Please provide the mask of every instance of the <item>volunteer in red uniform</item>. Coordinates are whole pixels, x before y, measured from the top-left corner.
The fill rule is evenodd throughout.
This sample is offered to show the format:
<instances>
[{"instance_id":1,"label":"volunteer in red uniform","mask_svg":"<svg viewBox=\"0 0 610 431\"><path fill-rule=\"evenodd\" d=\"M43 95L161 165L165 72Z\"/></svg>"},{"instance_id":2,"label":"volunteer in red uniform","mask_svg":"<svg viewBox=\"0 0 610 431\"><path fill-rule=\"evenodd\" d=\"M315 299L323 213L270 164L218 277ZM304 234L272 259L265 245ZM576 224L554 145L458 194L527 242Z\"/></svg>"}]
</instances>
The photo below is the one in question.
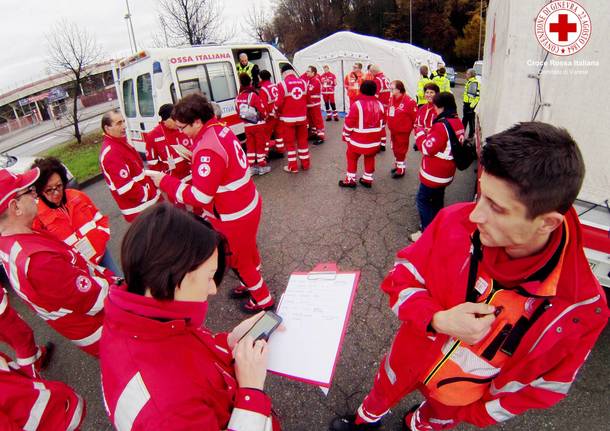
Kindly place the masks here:
<instances>
[{"instance_id":1,"label":"volunteer in red uniform","mask_svg":"<svg viewBox=\"0 0 610 431\"><path fill-rule=\"evenodd\" d=\"M89 197L83 192L73 189L65 189L68 181L66 169L58 159L51 157L37 159L33 166L39 168L40 176L35 184L38 197L38 213L33 224L33 230L46 232L77 250L87 259L94 263L107 268L116 275L121 274L107 247L110 234L108 217L102 214Z\"/></svg>"},{"instance_id":2,"label":"volunteer in red uniform","mask_svg":"<svg viewBox=\"0 0 610 431\"><path fill-rule=\"evenodd\" d=\"M387 110L389 106L390 97L391 93L389 80L380 69L379 65L373 64L370 68L370 72L373 76L376 84L376 95L381 103L383 104L385 110ZM382 136L381 141L380 151L386 151L386 132L384 128Z\"/></svg>"},{"instance_id":3,"label":"volunteer in red uniform","mask_svg":"<svg viewBox=\"0 0 610 431\"><path fill-rule=\"evenodd\" d=\"M389 351L382 360L372 388L355 415L334 419L330 429L334 431L368 430L379 426L384 414L410 392L418 389L426 399L405 414L404 429L413 431L450 429L465 421L480 428L495 425L532 409L545 409L565 398L580 369L607 322L608 312L604 292L592 273L584 253L580 224L572 205L578 194L585 172L584 162L576 144L566 131L547 124L534 122L520 124L488 138L481 155L482 172L479 203L457 204L441 211L419 241L399 252L393 269L380 287L389 295L389 304L402 323Z\"/></svg>"},{"instance_id":4,"label":"volunteer in red uniform","mask_svg":"<svg viewBox=\"0 0 610 431\"><path fill-rule=\"evenodd\" d=\"M301 79L296 76L294 71L290 65L287 64L281 67L283 80L278 85L278 96L275 108L280 122L288 157L288 165L284 167L285 172L298 173L297 156L297 152L303 170L308 170L310 167L310 159L307 135L307 84Z\"/></svg>"},{"instance_id":5,"label":"volunteer in red uniform","mask_svg":"<svg viewBox=\"0 0 610 431\"><path fill-rule=\"evenodd\" d=\"M262 175L268 173L271 169L266 160L267 132L266 118L268 113L265 105L255 89L251 84L251 79L248 74L242 73L239 77L241 87L238 95L235 100L236 110L244 122L244 126L246 138L247 160L252 174ZM254 118L243 118L248 117L254 113Z\"/></svg>"},{"instance_id":6,"label":"volunteer in red uniform","mask_svg":"<svg viewBox=\"0 0 610 431\"><path fill-rule=\"evenodd\" d=\"M4 431L35 430L71 431L78 429L85 416L85 402L70 387L60 382L41 379L37 374L32 375L23 368L14 369L14 363L10 357L0 352L0 429ZM9 340L8 344L16 351L20 348L17 344L12 344ZM0 322L0 341L4 329ZM0 297L3 292L0 288Z\"/></svg>"},{"instance_id":7,"label":"volunteer in red uniform","mask_svg":"<svg viewBox=\"0 0 610 431\"><path fill-rule=\"evenodd\" d=\"M347 94L348 98L348 105L346 106L347 110L353 104L360 93L360 86L363 80L362 77L362 63L355 63L352 69L352 71L348 72L344 78L344 88Z\"/></svg>"},{"instance_id":8,"label":"volunteer in red uniform","mask_svg":"<svg viewBox=\"0 0 610 431\"><path fill-rule=\"evenodd\" d=\"M229 333L212 334L205 326L208 297L215 294L224 274L225 250L222 237L202 220L163 202L146 211L129 229L122 243L122 257L126 283L112 287L106 303L107 311L101 345L100 367L103 393L111 421L119 431L138 430L279 431L279 421L272 415L271 400L264 392L268 346L264 340L255 341L250 337L242 338L259 316L255 316L243 322Z\"/></svg>"},{"instance_id":9,"label":"volunteer in red uniform","mask_svg":"<svg viewBox=\"0 0 610 431\"><path fill-rule=\"evenodd\" d=\"M317 139L314 140L314 145L318 145L324 143L325 135L324 123L321 111L322 90L320 78L317 73L317 67L310 65L306 71L307 77L307 112L308 122L310 126L310 132L315 135Z\"/></svg>"},{"instance_id":10,"label":"volunteer in red uniform","mask_svg":"<svg viewBox=\"0 0 610 431\"><path fill-rule=\"evenodd\" d=\"M389 106L386 111L387 126L390 131L392 148L395 158L394 167L391 172L393 178L399 178L404 176L406 168L406 157L409 146L409 140L413 127L417 113L417 103L406 94L406 90L402 81L397 80L392 82L390 87L392 94Z\"/></svg>"},{"instance_id":11,"label":"volunteer in red uniform","mask_svg":"<svg viewBox=\"0 0 610 431\"><path fill-rule=\"evenodd\" d=\"M275 153L283 156L285 150L282 135L279 127L280 123L277 118L277 115L275 111L275 103L277 99L278 93L277 85L271 82L271 73L267 70L262 70L259 75L261 80L260 83L260 91L259 95L263 102L269 115L266 120L267 128L267 153L270 149L274 149Z\"/></svg>"},{"instance_id":12,"label":"volunteer in red uniform","mask_svg":"<svg viewBox=\"0 0 610 431\"><path fill-rule=\"evenodd\" d=\"M439 89L437 85L433 83L429 83L424 86L424 97L427 103L419 107L417 113L415 124L415 128L420 129L427 133L431 130L433 122L437 115L436 110L434 107L433 100L434 96L439 93Z\"/></svg>"},{"instance_id":13,"label":"volunteer in red uniform","mask_svg":"<svg viewBox=\"0 0 610 431\"><path fill-rule=\"evenodd\" d=\"M100 166L106 182L123 216L127 222L131 222L140 212L156 203L160 198L160 193L151 181L143 172L144 167L141 159L137 152L127 141L125 134L125 120L118 110L108 111L103 115L101 125L104 135L100 156Z\"/></svg>"},{"instance_id":14,"label":"volunteer in red uniform","mask_svg":"<svg viewBox=\"0 0 610 431\"><path fill-rule=\"evenodd\" d=\"M375 96L375 83L369 80L363 82L360 89L362 94L350 108L349 113L346 117L343 130L343 138L347 145L347 170L346 177L339 181L339 187L356 188L356 175L359 156L364 155L364 173L359 180L360 184L368 188L372 187L375 164L375 156L378 152L381 141L381 136L385 129L384 107Z\"/></svg>"},{"instance_id":15,"label":"volunteer in red uniform","mask_svg":"<svg viewBox=\"0 0 610 431\"><path fill-rule=\"evenodd\" d=\"M103 274L100 267L96 267L60 240L41 232L32 231L32 224L37 212L34 182L38 179L40 171L36 168L23 174L12 174L6 170L0 170L0 254L5 272L9 275L10 284L18 295L44 320L60 334L67 338L84 351L94 356L98 356L98 346L102 328L103 312L103 302L107 294L109 285L115 278L107 269Z\"/></svg>"},{"instance_id":16,"label":"volunteer in red uniform","mask_svg":"<svg viewBox=\"0 0 610 431\"><path fill-rule=\"evenodd\" d=\"M326 121L330 121L334 118L335 121L339 121L335 100L335 90L337 83L336 75L331 72L328 64L323 66L324 73L320 75L320 78L322 89L321 91L326 111Z\"/></svg>"},{"instance_id":17,"label":"volunteer in red uniform","mask_svg":"<svg viewBox=\"0 0 610 431\"><path fill-rule=\"evenodd\" d=\"M180 145L190 150L191 148L191 143L189 138L177 129L171 115L173 108L173 104L168 103L163 105L159 108L158 114L162 120L148 133L144 134L146 146L146 164L149 169L165 172L178 178L190 181L191 170L190 161L179 154L173 146Z\"/></svg>"},{"instance_id":18,"label":"volunteer in red uniform","mask_svg":"<svg viewBox=\"0 0 610 431\"><path fill-rule=\"evenodd\" d=\"M262 200L249 174L246 156L238 139L227 126L218 122L214 114L212 106L205 97L199 94L193 94L185 97L176 104L172 115L178 127L193 140L195 147L193 151L193 174L192 185L185 184L168 175L152 171L147 171L157 186L166 193L170 201L193 206L197 213L201 213L227 238L230 249L229 265L236 273L242 285L234 290L233 297L251 297L241 305L244 311L252 313L273 307L275 303L263 278L260 271L261 262L256 239L262 211Z\"/></svg>"}]
</instances>

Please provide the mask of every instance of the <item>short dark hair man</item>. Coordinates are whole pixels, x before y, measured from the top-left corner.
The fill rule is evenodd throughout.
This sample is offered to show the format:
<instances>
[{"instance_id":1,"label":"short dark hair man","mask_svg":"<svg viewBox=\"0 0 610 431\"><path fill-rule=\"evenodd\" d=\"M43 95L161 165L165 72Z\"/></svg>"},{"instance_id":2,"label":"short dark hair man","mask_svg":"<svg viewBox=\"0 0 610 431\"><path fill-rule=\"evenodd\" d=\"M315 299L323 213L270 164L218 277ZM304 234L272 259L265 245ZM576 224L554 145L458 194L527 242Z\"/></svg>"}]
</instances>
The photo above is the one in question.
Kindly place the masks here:
<instances>
[{"instance_id":1,"label":"short dark hair man","mask_svg":"<svg viewBox=\"0 0 610 431\"><path fill-rule=\"evenodd\" d=\"M519 124L488 138L481 154L480 196L478 202L453 205L441 211L419 240L398 253L396 264L380 287L390 296L390 305L402 323L389 351L383 359L372 389L359 408L356 416L336 418L331 425L331 430L363 430L377 428L383 415L404 396L417 389L425 396L425 402L412 408L405 416L404 428L413 430L448 430L465 421L481 428L502 422L533 408L548 408L566 396L578 370L587 357L608 319L605 295L590 269L584 254L578 218L572 206L581 186L585 171L583 160L576 144L566 131L544 123L531 122Z\"/></svg>"}]
</instances>

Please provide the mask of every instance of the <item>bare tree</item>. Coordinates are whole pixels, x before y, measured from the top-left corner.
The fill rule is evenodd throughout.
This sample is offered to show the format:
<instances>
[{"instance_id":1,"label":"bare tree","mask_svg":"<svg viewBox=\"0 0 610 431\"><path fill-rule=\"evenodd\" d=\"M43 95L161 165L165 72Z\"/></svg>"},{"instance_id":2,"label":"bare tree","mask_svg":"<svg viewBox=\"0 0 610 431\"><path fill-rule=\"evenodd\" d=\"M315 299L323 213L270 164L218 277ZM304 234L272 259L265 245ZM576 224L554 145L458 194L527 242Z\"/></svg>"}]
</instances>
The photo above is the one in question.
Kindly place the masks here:
<instances>
[{"instance_id":1,"label":"bare tree","mask_svg":"<svg viewBox=\"0 0 610 431\"><path fill-rule=\"evenodd\" d=\"M50 52L48 62L50 68L60 73L68 74L73 80L73 104L70 119L74 127L74 136L80 145L82 136L79 126L78 98L81 94L81 83L89 74L90 67L99 62L102 57L102 51L94 37L84 29L72 22L63 20L55 24L51 32L46 37Z\"/></svg>"},{"instance_id":2,"label":"bare tree","mask_svg":"<svg viewBox=\"0 0 610 431\"><path fill-rule=\"evenodd\" d=\"M256 2L252 2L245 18L245 25L242 25L243 30L251 37L258 42L265 42L269 40L269 32L270 22L269 15L265 13L264 9L257 6Z\"/></svg>"},{"instance_id":3,"label":"bare tree","mask_svg":"<svg viewBox=\"0 0 610 431\"><path fill-rule=\"evenodd\" d=\"M232 37L234 29L221 26L222 9L220 0L159 0L159 22L161 33L153 36L153 43L157 46L178 46L186 44L197 45L212 42L223 42Z\"/></svg>"}]
</instances>

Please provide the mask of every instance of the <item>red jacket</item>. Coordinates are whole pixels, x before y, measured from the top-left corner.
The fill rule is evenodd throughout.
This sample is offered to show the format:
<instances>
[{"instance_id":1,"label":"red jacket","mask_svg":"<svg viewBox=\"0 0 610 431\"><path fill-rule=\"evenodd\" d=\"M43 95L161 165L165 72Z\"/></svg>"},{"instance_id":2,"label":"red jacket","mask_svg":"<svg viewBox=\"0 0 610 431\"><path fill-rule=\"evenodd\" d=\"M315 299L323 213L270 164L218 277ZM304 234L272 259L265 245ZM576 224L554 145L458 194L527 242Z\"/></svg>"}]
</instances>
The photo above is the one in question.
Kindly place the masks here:
<instances>
[{"instance_id":1,"label":"red jacket","mask_svg":"<svg viewBox=\"0 0 610 431\"><path fill-rule=\"evenodd\" d=\"M348 94L348 97L352 103L356 97L360 94L360 86L363 80L362 78L362 74L359 70L358 72L349 72L344 78L344 87Z\"/></svg>"},{"instance_id":2,"label":"red jacket","mask_svg":"<svg viewBox=\"0 0 610 431\"><path fill-rule=\"evenodd\" d=\"M264 392L254 389L240 388L236 381L232 355L227 343L227 334L214 335L202 325L207 304L198 302L162 301L127 292L125 286L113 286L106 302L106 316L101 344L100 366L103 392L112 423L120 431L153 430L198 430L267 431L272 429L271 400Z\"/></svg>"},{"instance_id":3,"label":"red jacket","mask_svg":"<svg viewBox=\"0 0 610 431\"><path fill-rule=\"evenodd\" d=\"M420 182L425 185L432 188L446 187L452 182L456 169L455 163L451 152L451 147L447 130L442 122L435 122L427 135L422 129L416 129L416 145L423 155L419 175ZM459 117L447 118L459 140L464 140L464 129Z\"/></svg>"},{"instance_id":4,"label":"red jacket","mask_svg":"<svg viewBox=\"0 0 610 431\"><path fill-rule=\"evenodd\" d=\"M406 94L397 98L391 97L389 106L386 110L386 118L389 130L392 134L401 133L410 134L414 125L417 113L417 103Z\"/></svg>"},{"instance_id":5,"label":"red jacket","mask_svg":"<svg viewBox=\"0 0 610 431\"><path fill-rule=\"evenodd\" d=\"M322 105L321 104L321 82L319 76L315 75L308 80L307 85L307 107L310 108Z\"/></svg>"},{"instance_id":6,"label":"red jacket","mask_svg":"<svg viewBox=\"0 0 610 431\"><path fill-rule=\"evenodd\" d=\"M235 100L235 104L237 112L240 113L240 106L245 104L245 105L253 107L258 111L260 119L258 123L254 124L244 121L244 127L248 128L253 126L264 125L265 123L265 118L267 117L268 113L266 105L256 92L253 87L249 86L251 87L242 88L239 93Z\"/></svg>"},{"instance_id":7,"label":"red jacket","mask_svg":"<svg viewBox=\"0 0 610 431\"><path fill-rule=\"evenodd\" d=\"M551 305L525 334L513 355L506 361L492 381L487 392L480 400L456 410L457 420L470 422L478 427L485 427L511 418L533 408L548 408L565 397L577 373L607 322L607 307L604 293L591 271L583 250L580 224L574 209L565 214L569 233L555 295L550 299ZM449 337L428 332L428 326L437 311L448 309L465 301L470 259L471 235L477 226L467 219L476 204L469 203L450 206L440 212L418 241L398 253L396 263L382 284L382 290L389 295L390 305L402 323L401 345L411 354L418 354L419 370L409 370L414 375L425 372ZM507 259L508 265L519 266L519 259ZM523 280L513 280L523 285ZM488 253L498 250L491 248Z\"/></svg>"},{"instance_id":8,"label":"red jacket","mask_svg":"<svg viewBox=\"0 0 610 431\"><path fill-rule=\"evenodd\" d=\"M5 431L33 430L48 431L73 431L79 427L85 416L85 404L82 398L78 395L68 386L61 382L44 380L39 378L32 378L10 368L10 358L0 352L0 430Z\"/></svg>"},{"instance_id":9,"label":"red jacket","mask_svg":"<svg viewBox=\"0 0 610 431\"><path fill-rule=\"evenodd\" d=\"M160 187L169 197L172 201L192 206L197 209L201 209L206 217L218 218L222 221L231 221L241 219L252 213L259 203L260 198L253 181L250 177L246 156L238 139L229 128L213 119L208 122L204 125L197 136L193 140L195 144L192 161L193 171L192 185L186 184L173 177L166 175L161 182Z\"/></svg>"},{"instance_id":10,"label":"red jacket","mask_svg":"<svg viewBox=\"0 0 610 431\"><path fill-rule=\"evenodd\" d=\"M269 115L274 115L275 103L278 96L278 89L277 85L268 80L260 81L260 90L259 95L262 101L265 106L266 110Z\"/></svg>"},{"instance_id":11,"label":"red jacket","mask_svg":"<svg viewBox=\"0 0 610 431\"><path fill-rule=\"evenodd\" d=\"M126 138L115 138L105 134L100 155L100 162L102 173L114 199L127 222L131 222L140 213L160 200L160 194L151 179L144 174L142 161L136 150L127 142Z\"/></svg>"},{"instance_id":12,"label":"red jacket","mask_svg":"<svg viewBox=\"0 0 610 431\"><path fill-rule=\"evenodd\" d=\"M42 199L38 201L38 213L32 228L39 231L45 231L78 251L87 259L97 264L103 256L106 250L106 245L110 237L109 222L107 216L102 215L90 198L83 192L72 189L66 189L66 204L59 208L50 208Z\"/></svg>"},{"instance_id":13,"label":"red jacket","mask_svg":"<svg viewBox=\"0 0 610 431\"><path fill-rule=\"evenodd\" d=\"M336 76L331 72L326 72L320 75L321 86L321 90L322 94L335 94L335 88L337 84Z\"/></svg>"},{"instance_id":14,"label":"red jacket","mask_svg":"<svg viewBox=\"0 0 610 431\"><path fill-rule=\"evenodd\" d=\"M45 321L54 329L86 352L94 356L98 356L98 344L101 334L104 311L103 303L108 291L109 284L113 282L114 278L108 269L101 273L102 268L92 265L66 244L44 233L31 233L0 236L0 253L4 269L9 276L9 280L16 293Z\"/></svg>"},{"instance_id":15,"label":"red jacket","mask_svg":"<svg viewBox=\"0 0 610 431\"><path fill-rule=\"evenodd\" d=\"M388 107L391 94L390 86L390 82L386 76L381 72L373 76L377 87L376 95L382 103L384 107Z\"/></svg>"},{"instance_id":16,"label":"red jacket","mask_svg":"<svg viewBox=\"0 0 610 431\"><path fill-rule=\"evenodd\" d=\"M165 126L162 121L159 124L148 133L144 134L146 146L146 162L149 169L167 173L182 179L188 177L191 173L191 167L189 161L178 154L171 146L179 144L190 150L192 144L189 138L177 129L171 129Z\"/></svg>"},{"instance_id":17,"label":"red jacket","mask_svg":"<svg viewBox=\"0 0 610 431\"><path fill-rule=\"evenodd\" d=\"M415 124L415 129L419 128L423 129L427 133L432 127L433 122L437 115L435 108L433 103L429 102L422 106L418 109Z\"/></svg>"},{"instance_id":18,"label":"red jacket","mask_svg":"<svg viewBox=\"0 0 610 431\"><path fill-rule=\"evenodd\" d=\"M380 101L373 96L368 96L360 95L350 108L349 113L345 119L343 131L343 138L351 151L361 154L375 154L379 149L381 142L381 138L385 132L385 127L384 108Z\"/></svg>"},{"instance_id":19,"label":"red jacket","mask_svg":"<svg viewBox=\"0 0 610 431\"><path fill-rule=\"evenodd\" d=\"M282 122L297 125L305 125L307 122L307 83L293 74L288 74L285 79L278 84L278 95L276 103L276 110L279 118Z\"/></svg>"}]
</instances>

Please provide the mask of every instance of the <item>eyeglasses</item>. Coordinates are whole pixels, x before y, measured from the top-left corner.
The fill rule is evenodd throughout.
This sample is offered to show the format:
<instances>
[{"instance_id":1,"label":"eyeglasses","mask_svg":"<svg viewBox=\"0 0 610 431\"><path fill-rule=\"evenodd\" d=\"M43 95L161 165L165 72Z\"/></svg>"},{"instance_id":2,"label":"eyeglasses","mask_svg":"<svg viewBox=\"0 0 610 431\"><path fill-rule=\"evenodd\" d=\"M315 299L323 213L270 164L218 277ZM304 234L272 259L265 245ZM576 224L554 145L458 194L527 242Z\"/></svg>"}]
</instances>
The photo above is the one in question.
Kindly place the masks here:
<instances>
[{"instance_id":1,"label":"eyeglasses","mask_svg":"<svg viewBox=\"0 0 610 431\"><path fill-rule=\"evenodd\" d=\"M15 199L17 200L26 195L31 195L36 193L36 188L32 185L27 188L22 192L21 193L17 193L14 198Z\"/></svg>"},{"instance_id":2,"label":"eyeglasses","mask_svg":"<svg viewBox=\"0 0 610 431\"><path fill-rule=\"evenodd\" d=\"M57 185L56 186L47 188L44 191L43 189L43 194L47 195L51 195L55 193L60 193L62 192L64 187L63 183L61 183Z\"/></svg>"},{"instance_id":3,"label":"eyeglasses","mask_svg":"<svg viewBox=\"0 0 610 431\"><path fill-rule=\"evenodd\" d=\"M176 122L177 123L175 123L178 130L182 132L184 129L192 125L193 124L189 124L181 125L180 124Z\"/></svg>"}]
</instances>

